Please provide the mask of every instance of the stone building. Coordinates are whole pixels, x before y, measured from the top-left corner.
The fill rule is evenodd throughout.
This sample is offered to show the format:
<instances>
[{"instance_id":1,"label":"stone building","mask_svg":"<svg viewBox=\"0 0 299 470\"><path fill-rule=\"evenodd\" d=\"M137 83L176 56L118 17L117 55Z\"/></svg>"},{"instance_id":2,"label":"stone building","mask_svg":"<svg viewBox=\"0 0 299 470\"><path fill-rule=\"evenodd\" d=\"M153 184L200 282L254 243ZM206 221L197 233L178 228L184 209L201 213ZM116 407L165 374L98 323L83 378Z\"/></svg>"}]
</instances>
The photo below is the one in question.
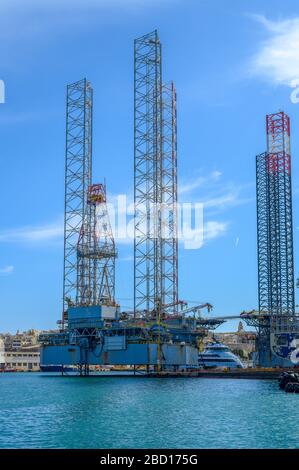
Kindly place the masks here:
<instances>
[{"instance_id":1,"label":"stone building","mask_svg":"<svg viewBox=\"0 0 299 470\"><path fill-rule=\"evenodd\" d=\"M4 352L4 358L5 362L4 367L6 370L25 371L40 371L40 356L39 347L32 348L13 350L9 350Z\"/></svg>"},{"instance_id":2,"label":"stone building","mask_svg":"<svg viewBox=\"0 0 299 470\"><path fill-rule=\"evenodd\" d=\"M26 371L36 371L40 369L40 356L38 340L39 331L32 329L27 331L21 332L17 331L16 334L4 333L0 334L0 351L2 343L2 355L3 363L0 359L0 368L3 370Z\"/></svg>"}]
</instances>

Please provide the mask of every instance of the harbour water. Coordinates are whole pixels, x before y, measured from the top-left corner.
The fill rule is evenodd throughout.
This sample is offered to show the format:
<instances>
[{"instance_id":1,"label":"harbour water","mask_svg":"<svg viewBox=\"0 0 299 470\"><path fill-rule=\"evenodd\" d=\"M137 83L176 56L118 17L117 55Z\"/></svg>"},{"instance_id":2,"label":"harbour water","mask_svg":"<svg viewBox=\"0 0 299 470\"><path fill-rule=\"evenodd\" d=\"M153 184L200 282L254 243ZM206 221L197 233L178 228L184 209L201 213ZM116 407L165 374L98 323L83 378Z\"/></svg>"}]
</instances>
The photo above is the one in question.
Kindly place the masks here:
<instances>
[{"instance_id":1,"label":"harbour water","mask_svg":"<svg viewBox=\"0 0 299 470\"><path fill-rule=\"evenodd\" d=\"M299 448L299 395L285 393L279 390L276 381L269 380L174 378L95 377L83 378L34 373L0 374L0 448Z\"/></svg>"}]
</instances>

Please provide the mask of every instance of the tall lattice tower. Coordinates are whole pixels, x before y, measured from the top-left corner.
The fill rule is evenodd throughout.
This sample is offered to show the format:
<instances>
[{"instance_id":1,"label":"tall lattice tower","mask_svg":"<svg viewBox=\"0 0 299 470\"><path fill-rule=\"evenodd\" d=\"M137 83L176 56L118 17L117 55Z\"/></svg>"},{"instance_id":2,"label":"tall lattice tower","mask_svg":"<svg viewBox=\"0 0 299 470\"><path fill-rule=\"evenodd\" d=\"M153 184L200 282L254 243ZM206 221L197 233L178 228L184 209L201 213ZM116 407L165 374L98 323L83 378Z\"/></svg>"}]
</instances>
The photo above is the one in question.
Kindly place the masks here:
<instances>
[{"instance_id":1,"label":"tall lattice tower","mask_svg":"<svg viewBox=\"0 0 299 470\"><path fill-rule=\"evenodd\" d=\"M67 86L67 110L66 143L65 188L64 262L63 309L65 313L70 305L85 305L114 304L115 290L115 265L116 251L106 203L106 186L101 184L92 184L92 125L93 91L89 82L84 79ZM67 316L63 315L63 323Z\"/></svg>"},{"instance_id":2,"label":"tall lattice tower","mask_svg":"<svg viewBox=\"0 0 299 470\"><path fill-rule=\"evenodd\" d=\"M177 307L177 154L176 127L176 94L173 83L169 85L162 85L162 61L161 44L156 30L135 40L134 55L134 189L135 215L134 254L134 303L135 311L144 310L149 314L161 308L164 313L170 307L174 312Z\"/></svg>"},{"instance_id":3,"label":"tall lattice tower","mask_svg":"<svg viewBox=\"0 0 299 470\"><path fill-rule=\"evenodd\" d=\"M259 302L259 309L261 313L269 313L277 318L273 324L278 325L284 319L294 315L295 311L294 288L293 239L292 214L291 171L290 140L290 119L283 111L266 116L267 142L267 152L257 156L256 161L257 191L257 213L258 247Z\"/></svg>"},{"instance_id":4,"label":"tall lattice tower","mask_svg":"<svg viewBox=\"0 0 299 470\"><path fill-rule=\"evenodd\" d=\"M177 313L178 305L178 210L177 206L178 202L177 187L177 100L175 87L173 82L162 85L162 180L162 235L161 239L162 247L162 305L165 311ZM172 305L168 309L167 305Z\"/></svg>"},{"instance_id":5,"label":"tall lattice tower","mask_svg":"<svg viewBox=\"0 0 299 470\"><path fill-rule=\"evenodd\" d=\"M66 311L69 305L75 304L77 293L77 244L86 211L87 197L88 189L91 184L92 172L92 120L93 98L93 90L90 84L86 79L83 79L67 86L66 136L65 192L64 248L64 267L63 290L63 311Z\"/></svg>"},{"instance_id":6,"label":"tall lattice tower","mask_svg":"<svg viewBox=\"0 0 299 470\"><path fill-rule=\"evenodd\" d=\"M86 211L81 229L77 247L77 305L115 305L115 265L116 251L106 203L106 187L102 184L93 184L88 189Z\"/></svg>"}]
</instances>

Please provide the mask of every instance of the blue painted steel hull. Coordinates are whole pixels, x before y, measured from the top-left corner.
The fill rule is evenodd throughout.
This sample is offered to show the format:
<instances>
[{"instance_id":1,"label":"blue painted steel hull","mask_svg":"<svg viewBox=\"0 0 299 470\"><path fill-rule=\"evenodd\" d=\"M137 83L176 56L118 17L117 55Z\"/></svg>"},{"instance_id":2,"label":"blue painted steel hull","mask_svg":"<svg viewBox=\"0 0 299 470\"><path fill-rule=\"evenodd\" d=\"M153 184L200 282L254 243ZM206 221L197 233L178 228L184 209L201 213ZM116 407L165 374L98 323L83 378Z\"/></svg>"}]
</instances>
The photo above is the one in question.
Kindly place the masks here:
<instances>
[{"instance_id":1,"label":"blue painted steel hull","mask_svg":"<svg viewBox=\"0 0 299 470\"><path fill-rule=\"evenodd\" d=\"M79 364L102 365L156 365L158 362L158 345L155 343L129 343L124 345L121 349L108 350L98 345L93 349L85 348L78 345L43 345L41 349L41 365L72 365ZM170 344L162 344L161 349L161 363L170 366L193 367L198 367L198 349L190 345Z\"/></svg>"},{"instance_id":2,"label":"blue painted steel hull","mask_svg":"<svg viewBox=\"0 0 299 470\"><path fill-rule=\"evenodd\" d=\"M299 366L299 348L296 348L299 342L299 334L284 334L278 335L270 334L268 335L260 336L257 340L257 352L254 358L254 365L257 365L261 367L274 367L291 368ZM285 344L280 344L282 339L285 339Z\"/></svg>"}]
</instances>

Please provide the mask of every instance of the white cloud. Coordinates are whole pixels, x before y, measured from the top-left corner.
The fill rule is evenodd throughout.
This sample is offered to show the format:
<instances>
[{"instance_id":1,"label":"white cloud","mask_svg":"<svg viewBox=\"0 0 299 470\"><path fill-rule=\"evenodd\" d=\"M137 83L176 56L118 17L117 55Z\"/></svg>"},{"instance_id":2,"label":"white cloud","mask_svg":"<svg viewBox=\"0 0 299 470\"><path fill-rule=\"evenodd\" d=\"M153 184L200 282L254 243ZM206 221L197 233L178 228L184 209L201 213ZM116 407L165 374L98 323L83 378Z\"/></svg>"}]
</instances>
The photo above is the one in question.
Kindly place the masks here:
<instances>
[{"instance_id":1,"label":"white cloud","mask_svg":"<svg viewBox=\"0 0 299 470\"><path fill-rule=\"evenodd\" d=\"M60 219L59 221L48 224L36 226L27 226L14 229L4 230L0 232L0 242L46 242L57 239L62 239L63 235L63 223Z\"/></svg>"},{"instance_id":2,"label":"white cloud","mask_svg":"<svg viewBox=\"0 0 299 470\"><path fill-rule=\"evenodd\" d=\"M240 185L229 181L223 181L222 174L220 171L214 171L206 175L201 175L197 177L183 182L183 184L179 186L179 202L199 202L203 204L204 210L205 212L213 210L215 212L242 205L252 202L255 198L252 194L244 194L253 187L253 183L248 183Z\"/></svg>"},{"instance_id":3,"label":"white cloud","mask_svg":"<svg viewBox=\"0 0 299 470\"><path fill-rule=\"evenodd\" d=\"M179 210L182 217L181 224L179 228L179 237L180 241L196 244L202 244L209 240L215 239L225 234L229 227L229 222L217 220L218 214L233 207L253 201L254 197L245 197L242 192L246 190L251 184L240 186L220 181L221 171L215 171L184 184L184 194L189 194L190 201L186 202L182 201L179 205ZM24 226L0 231L0 243L17 243L38 244L61 243L63 239L63 218L61 217L51 223ZM133 218L134 208L131 192L129 195L120 195L110 194L108 208L112 230L115 238L116 246L133 245L134 229L134 222ZM191 228L192 215L188 215L190 211L194 211L197 206L203 207L203 221L198 225L200 229ZM188 237L188 230L191 231L191 241ZM125 261L131 261L131 258L125 259L119 258Z\"/></svg>"},{"instance_id":4,"label":"white cloud","mask_svg":"<svg viewBox=\"0 0 299 470\"><path fill-rule=\"evenodd\" d=\"M236 191L234 192L229 192L217 197L211 198L209 200L209 198L203 201L204 208L215 208L213 207L220 208L218 209L228 206L226 205L231 205L235 204L238 200L238 192Z\"/></svg>"},{"instance_id":5,"label":"white cloud","mask_svg":"<svg viewBox=\"0 0 299 470\"><path fill-rule=\"evenodd\" d=\"M255 195L251 192L255 185L252 183L236 184L233 182L224 180L220 171L216 171L206 175L203 175L188 182L184 182L183 189L183 197L186 202L185 194L187 195L191 204L202 203L203 211L203 219L202 226L197 229L191 230L191 236L184 243L185 248L190 249L194 249L199 248L209 241L223 236L228 232L230 224L229 220L217 220L219 214L232 209L255 201Z\"/></svg>"},{"instance_id":6,"label":"white cloud","mask_svg":"<svg viewBox=\"0 0 299 470\"><path fill-rule=\"evenodd\" d=\"M189 193L207 184L209 184L217 182L221 176L222 175L220 171L214 171L208 175L204 176L200 176L196 178L184 182L180 185L179 186L178 191L180 195L183 194Z\"/></svg>"},{"instance_id":7,"label":"white cloud","mask_svg":"<svg viewBox=\"0 0 299 470\"><path fill-rule=\"evenodd\" d=\"M223 194L217 197L208 198L203 201L204 210L205 209L217 208L218 210L225 209L229 207L234 207L248 203L253 201L255 199L251 197L241 197L239 187L234 191L230 191Z\"/></svg>"},{"instance_id":8,"label":"white cloud","mask_svg":"<svg viewBox=\"0 0 299 470\"><path fill-rule=\"evenodd\" d=\"M0 275L7 275L12 274L14 270L14 266L10 265L6 266L5 266L1 268L0 269Z\"/></svg>"},{"instance_id":9,"label":"white cloud","mask_svg":"<svg viewBox=\"0 0 299 470\"><path fill-rule=\"evenodd\" d=\"M250 15L263 26L268 36L266 40L261 45L258 51L251 60L250 65L250 69L253 74L261 76L274 84L281 84L290 86L294 86L292 82L299 78L299 17L284 20L272 21L261 15Z\"/></svg>"},{"instance_id":10,"label":"white cloud","mask_svg":"<svg viewBox=\"0 0 299 470\"><path fill-rule=\"evenodd\" d=\"M224 235L227 231L229 227L229 222L226 221L222 222L214 220L208 220L210 221L204 222L203 227L197 229L192 231L192 237L188 238L187 240L183 240L184 245L185 249L199 249L209 241L220 237Z\"/></svg>"},{"instance_id":11,"label":"white cloud","mask_svg":"<svg viewBox=\"0 0 299 470\"><path fill-rule=\"evenodd\" d=\"M223 235L227 232L229 224L228 222L210 221L209 221L204 224L204 241L206 241L217 238Z\"/></svg>"}]
</instances>

